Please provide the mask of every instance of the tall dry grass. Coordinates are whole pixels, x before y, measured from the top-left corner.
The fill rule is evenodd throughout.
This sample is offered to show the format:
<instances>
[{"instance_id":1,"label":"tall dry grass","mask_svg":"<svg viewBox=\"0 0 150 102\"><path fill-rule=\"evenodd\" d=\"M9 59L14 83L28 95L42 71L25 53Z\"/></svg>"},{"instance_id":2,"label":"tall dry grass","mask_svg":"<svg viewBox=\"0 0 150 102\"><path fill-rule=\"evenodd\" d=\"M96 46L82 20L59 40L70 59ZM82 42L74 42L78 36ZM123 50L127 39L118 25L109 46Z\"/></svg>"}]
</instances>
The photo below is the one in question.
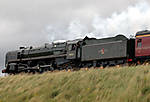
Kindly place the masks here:
<instances>
[{"instance_id":1,"label":"tall dry grass","mask_svg":"<svg viewBox=\"0 0 150 102\"><path fill-rule=\"evenodd\" d=\"M84 70L72 72L56 72L52 73L48 72L49 73L30 75L26 74L22 75L9 76L0 78L0 102L150 102L150 66L138 66L134 67L113 68L101 69L96 69Z\"/></svg>"}]
</instances>

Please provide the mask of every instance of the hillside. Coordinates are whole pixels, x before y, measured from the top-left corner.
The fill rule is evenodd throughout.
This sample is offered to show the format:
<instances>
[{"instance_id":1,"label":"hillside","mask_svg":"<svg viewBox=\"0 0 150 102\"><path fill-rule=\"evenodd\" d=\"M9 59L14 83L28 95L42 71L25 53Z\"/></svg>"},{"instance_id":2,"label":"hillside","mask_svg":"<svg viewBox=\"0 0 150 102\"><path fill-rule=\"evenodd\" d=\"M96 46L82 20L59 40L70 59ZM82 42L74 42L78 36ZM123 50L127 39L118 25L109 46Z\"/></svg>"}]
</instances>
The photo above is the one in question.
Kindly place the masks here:
<instances>
[{"instance_id":1,"label":"hillside","mask_svg":"<svg viewBox=\"0 0 150 102\"><path fill-rule=\"evenodd\" d=\"M126 68L128 67L118 68L96 69L84 70L72 72L56 72L52 73L50 72L42 74L28 75L19 75L3 77L0 78L0 102L150 102L150 66L136 66L138 67L134 67Z\"/></svg>"}]
</instances>

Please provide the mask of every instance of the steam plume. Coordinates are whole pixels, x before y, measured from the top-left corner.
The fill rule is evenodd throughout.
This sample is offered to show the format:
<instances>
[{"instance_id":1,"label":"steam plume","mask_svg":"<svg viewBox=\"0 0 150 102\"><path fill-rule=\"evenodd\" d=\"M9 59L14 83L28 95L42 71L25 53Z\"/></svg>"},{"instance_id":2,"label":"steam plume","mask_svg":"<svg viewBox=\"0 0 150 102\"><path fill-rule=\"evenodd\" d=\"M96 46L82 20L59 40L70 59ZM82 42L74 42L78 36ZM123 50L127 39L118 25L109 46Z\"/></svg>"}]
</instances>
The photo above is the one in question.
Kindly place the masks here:
<instances>
[{"instance_id":1,"label":"steam plume","mask_svg":"<svg viewBox=\"0 0 150 102\"><path fill-rule=\"evenodd\" d=\"M131 35L135 35L136 32L140 30L144 30L149 28L150 24L150 5L145 0L134 5L130 5L127 9L121 12L115 12L109 17L105 18L100 16L100 14L94 15L90 25L92 30L90 31L88 30L88 26L83 23L81 23L80 19L77 19L70 22L70 24L63 29L55 27L56 26L49 25L48 29L45 31L49 33L49 36L51 36L50 41L52 41L60 39L64 39L68 40L69 39L82 38L86 36L93 37L101 38L104 37L114 36L118 34L123 34L128 37Z\"/></svg>"}]
</instances>

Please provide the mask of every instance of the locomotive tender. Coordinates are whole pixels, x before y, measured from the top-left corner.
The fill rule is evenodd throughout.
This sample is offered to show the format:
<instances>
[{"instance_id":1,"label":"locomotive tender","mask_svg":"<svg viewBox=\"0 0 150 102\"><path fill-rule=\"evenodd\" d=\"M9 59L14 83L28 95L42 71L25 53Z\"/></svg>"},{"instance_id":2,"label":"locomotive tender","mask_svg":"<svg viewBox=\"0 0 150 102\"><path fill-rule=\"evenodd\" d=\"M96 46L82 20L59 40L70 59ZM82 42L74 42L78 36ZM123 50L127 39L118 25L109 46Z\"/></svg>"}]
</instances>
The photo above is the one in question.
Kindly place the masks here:
<instances>
[{"instance_id":1,"label":"locomotive tender","mask_svg":"<svg viewBox=\"0 0 150 102\"><path fill-rule=\"evenodd\" d=\"M20 47L20 49L15 51L11 51L6 54L5 65L6 69L2 70L3 73L8 73L8 74L24 72L40 72L57 70L61 70L66 69L64 70L73 69L77 69L85 67L104 67L108 66L124 64L129 63L143 62L149 60L150 58L150 46L149 42L150 38L150 31L146 30L145 31L141 31L136 33L136 38L134 39L130 39L126 37L123 35L118 35L114 37L105 38L101 39L91 38L86 37L83 39L78 39L70 41L62 42L58 42L50 44L46 44L43 46L35 48L31 47L28 48Z\"/></svg>"}]
</instances>

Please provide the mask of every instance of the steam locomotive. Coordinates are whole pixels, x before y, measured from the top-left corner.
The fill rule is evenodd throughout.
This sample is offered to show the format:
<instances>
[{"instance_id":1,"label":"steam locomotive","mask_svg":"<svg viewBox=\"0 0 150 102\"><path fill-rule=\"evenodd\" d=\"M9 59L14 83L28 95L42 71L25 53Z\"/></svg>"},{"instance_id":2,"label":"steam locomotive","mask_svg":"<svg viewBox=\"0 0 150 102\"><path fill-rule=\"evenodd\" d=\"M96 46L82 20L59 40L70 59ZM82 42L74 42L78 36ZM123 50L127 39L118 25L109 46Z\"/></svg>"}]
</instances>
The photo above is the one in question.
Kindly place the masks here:
<instances>
[{"instance_id":1,"label":"steam locomotive","mask_svg":"<svg viewBox=\"0 0 150 102\"><path fill-rule=\"evenodd\" d=\"M144 31L140 31L136 33L136 37L134 38L128 38L123 35L118 35L114 37L102 38L103 39L90 38L86 37L83 39L79 39L62 42L54 42L50 44L46 44L43 46L35 48L31 47L26 48L24 47L20 47L20 49L15 51L11 51L6 54L5 63L5 67L7 68L1 71L4 73L13 74L23 72L39 72L41 73L45 71L64 70L68 70L70 69L75 70L86 67L102 67L111 66L129 63L133 63L149 61L150 59L150 31L146 30Z\"/></svg>"}]
</instances>

